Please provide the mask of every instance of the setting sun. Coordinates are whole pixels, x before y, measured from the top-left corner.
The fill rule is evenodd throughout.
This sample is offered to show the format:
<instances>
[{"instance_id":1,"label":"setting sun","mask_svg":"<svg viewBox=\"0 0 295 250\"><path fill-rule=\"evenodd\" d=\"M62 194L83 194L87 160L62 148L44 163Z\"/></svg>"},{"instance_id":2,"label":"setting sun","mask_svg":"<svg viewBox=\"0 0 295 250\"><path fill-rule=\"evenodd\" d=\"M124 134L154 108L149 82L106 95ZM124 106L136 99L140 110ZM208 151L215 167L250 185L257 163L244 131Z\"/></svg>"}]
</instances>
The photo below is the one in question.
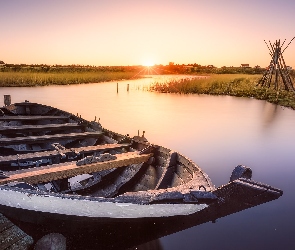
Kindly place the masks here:
<instances>
[{"instance_id":1,"label":"setting sun","mask_svg":"<svg viewBox=\"0 0 295 250\"><path fill-rule=\"evenodd\" d=\"M143 66L150 67L150 66L154 66L156 64L151 61L147 61L143 63Z\"/></svg>"}]
</instances>

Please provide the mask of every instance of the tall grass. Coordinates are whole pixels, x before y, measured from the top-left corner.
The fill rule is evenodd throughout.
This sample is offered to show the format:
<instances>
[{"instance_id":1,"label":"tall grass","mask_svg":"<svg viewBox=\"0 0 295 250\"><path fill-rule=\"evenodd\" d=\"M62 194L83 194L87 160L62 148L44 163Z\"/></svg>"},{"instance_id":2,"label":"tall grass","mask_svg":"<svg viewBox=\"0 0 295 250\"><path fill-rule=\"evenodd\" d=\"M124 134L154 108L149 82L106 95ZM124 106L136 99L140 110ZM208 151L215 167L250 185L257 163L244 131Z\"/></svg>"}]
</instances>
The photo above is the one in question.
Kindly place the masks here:
<instances>
[{"instance_id":1,"label":"tall grass","mask_svg":"<svg viewBox=\"0 0 295 250\"><path fill-rule=\"evenodd\" d=\"M187 79L183 79L178 81L174 81L163 83L154 82L150 87L150 90L159 92L170 93L191 94L189 93L198 94L223 95L227 95L241 97L249 97L261 100L265 100L272 103L295 109L295 97L294 93L284 90L276 90L272 88L263 87L257 86L258 81L263 76L259 75L229 75L213 75L201 78Z\"/></svg>"},{"instance_id":2,"label":"tall grass","mask_svg":"<svg viewBox=\"0 0 295 250\"><path fill-rule=\"evenodd\" d=\"M64 85L86 83L92 83L108 81L126 79L130 79L134 76L134 72L73 72L75 73L67 72L58 73L30 72L0 72L0 87L31 87L36 86L59 85Z\"/></svg>"}]
</instances>

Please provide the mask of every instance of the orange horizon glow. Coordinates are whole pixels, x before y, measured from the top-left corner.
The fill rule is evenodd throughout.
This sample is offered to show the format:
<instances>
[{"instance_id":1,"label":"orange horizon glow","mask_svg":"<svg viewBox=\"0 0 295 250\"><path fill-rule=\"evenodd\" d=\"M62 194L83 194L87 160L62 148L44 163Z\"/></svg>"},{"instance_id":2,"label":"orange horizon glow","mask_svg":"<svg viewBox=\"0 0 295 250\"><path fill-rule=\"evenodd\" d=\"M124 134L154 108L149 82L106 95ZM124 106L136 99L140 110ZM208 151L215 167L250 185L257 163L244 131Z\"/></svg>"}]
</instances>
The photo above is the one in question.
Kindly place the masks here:
<instances>
[{"instance_id":1,"label":"orange horizon glow","mask_svg":"<svg viewBox=\"0 0 295 250\"><path fill-rule=\"evenodd\" d=\"M19 64L25 64L70 65L74 64L99 66L138 65L150 66L162 64L166 66L170 62L177 64L188 64L213 65L217 67L230 66L238 67L242 64L248 64L252 67L256 66L267 67L271 59L264 40L274 42L278 39L287 39L285 45L295 36L295 32L290 27L294 20L295 1L282 0L279 5L275 2L263 0L259 1L245 0L240 1L218 0L207 1L177 0L166 1L146 0L139 1L131 0L98 1L84 0L61 1L14 0L1 2L0 15L1 34L0 45L1 50L0 59L6 63ZM295 41L292 42L283 54L287 65L295 68ZM273 21L274 14L277 21Z\"/></svg>"}]
</instances>

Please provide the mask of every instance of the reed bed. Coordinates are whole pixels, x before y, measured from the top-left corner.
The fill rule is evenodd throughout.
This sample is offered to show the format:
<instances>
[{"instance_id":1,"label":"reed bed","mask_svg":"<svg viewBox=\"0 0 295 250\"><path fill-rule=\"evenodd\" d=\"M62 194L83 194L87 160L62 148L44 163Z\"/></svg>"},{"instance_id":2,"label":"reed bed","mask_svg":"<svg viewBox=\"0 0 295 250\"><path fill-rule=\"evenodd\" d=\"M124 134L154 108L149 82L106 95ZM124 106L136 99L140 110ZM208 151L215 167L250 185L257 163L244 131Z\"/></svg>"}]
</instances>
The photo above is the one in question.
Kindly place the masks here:
<instances>
[{"instance_id":1,"label":"reed bed","mask_svg":"<svg viewBox=\"0 0 295 250\"><path fill-rule=\"evenodd\" d=\"M292 92L286 91L282 89L278 90L271 88L257 86L257 84L262 75L234 75L212 75L200 78L188 79L184 79L177 81L172 81L164 83L160 83L156 82L150 85L150 91L154 91L166 93L193 94L225 95L240 97L248 97L268 101L268 102L295 109L295 94Z\"/></svg>"},{"instance_id":2,"label":"reed bed","mask_svg":"<svg viewBox=\"0 0 295 250\"><path fill-rule=\"evenodd\" d=\"M49 73L39 72L0 72L0 87L30 87L37 86L60 85L78 84L85 83L93 83L109 81L115 81L125 79L130 79L134 76L134 72L73 72Z\"/></svg>"}]
</instances>

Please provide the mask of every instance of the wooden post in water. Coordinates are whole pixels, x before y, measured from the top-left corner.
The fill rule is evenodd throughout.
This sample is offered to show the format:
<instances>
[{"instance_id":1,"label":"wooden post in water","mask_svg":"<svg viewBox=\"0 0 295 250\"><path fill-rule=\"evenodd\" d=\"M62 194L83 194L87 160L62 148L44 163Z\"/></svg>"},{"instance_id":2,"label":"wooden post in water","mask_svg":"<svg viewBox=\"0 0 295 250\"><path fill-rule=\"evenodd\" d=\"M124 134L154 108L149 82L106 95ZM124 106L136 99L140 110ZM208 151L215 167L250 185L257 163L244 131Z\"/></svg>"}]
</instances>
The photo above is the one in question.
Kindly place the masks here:
<instances>
[{"instance_id":1,"label":"wooden post in water","mask_svg":"<svg viewBox=\"0 0 295 250\"><path fill-rule=\"evenodd\" d=\"M9 95L4 95L4 104L5 106L9 106L11 103L11 96Z\"/></svg>"},{"instance_id":2,"label":"wooden post in water","mask_svg":"<svg viewBox=\"0 0 295 250\"><path fill-rule=\"evenodd\" d=\"M127 84L127 92L129 92L129 84Z\"/></svg>"},{"instance_id":3,"label":"wooden post in water","mask_svg":"<svg viewBox=\"0 0 295 250\"><path fill-rule=\"evenodd\" d=\"M118 82L117 84L117 94L118 92Z\"/></svg>"}]
</instances>

